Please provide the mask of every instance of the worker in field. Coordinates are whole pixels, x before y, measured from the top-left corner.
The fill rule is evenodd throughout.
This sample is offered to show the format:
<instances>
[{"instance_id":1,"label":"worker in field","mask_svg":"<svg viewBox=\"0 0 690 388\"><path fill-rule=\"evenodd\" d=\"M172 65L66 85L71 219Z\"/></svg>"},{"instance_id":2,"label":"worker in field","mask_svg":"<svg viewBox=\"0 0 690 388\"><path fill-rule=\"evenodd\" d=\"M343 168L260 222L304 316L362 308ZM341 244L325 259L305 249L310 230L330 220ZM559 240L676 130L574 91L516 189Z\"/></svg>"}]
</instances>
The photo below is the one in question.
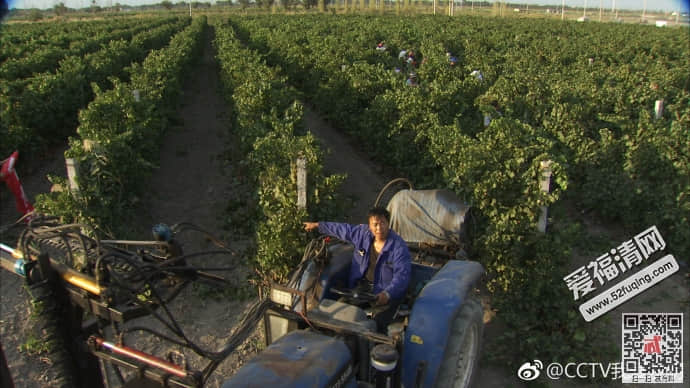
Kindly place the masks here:
<instances>
[{"instance_id":1,"label":"worker in field","mask_svg":"<svg viewBox=\"0 0 690 388\"><path fill-rule=\"evenodd\" d=\"M473 70L470 75L474 76L479 82L483 81L483 73L479 70Z\"/></svg>"},{"instance_id":2,"label":"worker in field","mask_svg":"<svg viewBox=\"0 0 690 388\"><path fill-rule=\"evenodd\" d=\"M458 60L457 57L453 56L451 52L449 50L446 54L446 55L448 58L450 66L453 67L457 64Z\"/></svg>"},{"instance_id":3,"label":"worker in field","mask_svg":"<svg viewBox=\"0 0 690 388\"><path fill-rule=\"evenodd\" d=\"M407 55L407 60L406 60L408 67L413 68L417 66L416 57L414 51L410 50Z\"/></svg>"},{"instance_id":4,"label":"worker in field","mask_svg":"<svg viewBox=\"0 0 690 388\"><path fill-rule=\"evenodd\" d=\"M412 72L411 72L408 77L406 81L406 84L407 86L416 87L418 86L418 81L416 73Z\"/></svg>"},{"instance_id":5,"label":"worker in field","mask_svg":"<svg viewBox=\"0 0 690 388\"><path fill-rule=\"evenodd\" d=\"M384 52L388 49L387 48L384 41L382 41L377 44L376 50L380 52Z\"/></svg>"},{"instance_id":6,"label":"worker in field","mask_svg":"<svg viewBox=\"0 0 690 388\"><path fill-rule=\"evenodd\" d=\"M405 296L411 278L411 258L409 250L404 240L389 227L390 214L384 207L373 207L367 214L368 224L351 225L346 223L326 222L304 222L304 230L311 231L317 229L320 233L333 236L353 244L354 250L348 284L349 288L365 291L369 291L376 295L373 318L376 322L378 331L384 332L392 320L397 309Z\"/></svg>"}]
</instances>

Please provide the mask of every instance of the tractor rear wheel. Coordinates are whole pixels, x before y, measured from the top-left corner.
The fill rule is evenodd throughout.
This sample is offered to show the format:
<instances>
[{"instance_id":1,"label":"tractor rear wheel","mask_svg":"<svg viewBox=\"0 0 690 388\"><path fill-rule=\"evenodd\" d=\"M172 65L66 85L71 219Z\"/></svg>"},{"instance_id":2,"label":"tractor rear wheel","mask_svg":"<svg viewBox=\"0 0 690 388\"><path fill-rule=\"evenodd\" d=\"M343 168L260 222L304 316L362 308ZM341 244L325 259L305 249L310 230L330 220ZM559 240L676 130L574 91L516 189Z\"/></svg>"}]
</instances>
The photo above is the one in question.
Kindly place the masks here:
<instances>
[{"instance_id":1,"label":"tractor rear wheel","mask_svg":"<svg viewBox=\"0 0 690 388\"><path fill-rule=\"evenodd\" d=\"M481 303L476 295L469 295L466 299L461 310L451 324L449 338L439 370L435 386L439 387L468 388L474 384L479 368L479 360L481 352L483 328L483 309Z\"/></svg>"}]
</instances>

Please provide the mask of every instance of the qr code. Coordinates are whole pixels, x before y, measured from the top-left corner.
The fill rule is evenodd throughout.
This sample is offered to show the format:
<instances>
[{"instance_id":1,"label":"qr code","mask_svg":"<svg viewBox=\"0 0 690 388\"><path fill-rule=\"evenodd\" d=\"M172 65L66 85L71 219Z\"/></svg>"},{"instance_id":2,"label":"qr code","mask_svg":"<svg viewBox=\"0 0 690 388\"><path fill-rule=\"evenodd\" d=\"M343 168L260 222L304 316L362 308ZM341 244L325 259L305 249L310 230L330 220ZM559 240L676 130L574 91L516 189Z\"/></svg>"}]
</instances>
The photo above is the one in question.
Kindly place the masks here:
<instances>
[{"instance_id":1,"label":"qr code","mask_svg":"<svg viewBox=\"0 0 690 388\"><path fill-rule=\"evenodd\" d=\"M683 383L683 363L682 340L683 313L660 313L656 314L634 313L622 313L622 383Z\"/></svg>"}]
</instances>

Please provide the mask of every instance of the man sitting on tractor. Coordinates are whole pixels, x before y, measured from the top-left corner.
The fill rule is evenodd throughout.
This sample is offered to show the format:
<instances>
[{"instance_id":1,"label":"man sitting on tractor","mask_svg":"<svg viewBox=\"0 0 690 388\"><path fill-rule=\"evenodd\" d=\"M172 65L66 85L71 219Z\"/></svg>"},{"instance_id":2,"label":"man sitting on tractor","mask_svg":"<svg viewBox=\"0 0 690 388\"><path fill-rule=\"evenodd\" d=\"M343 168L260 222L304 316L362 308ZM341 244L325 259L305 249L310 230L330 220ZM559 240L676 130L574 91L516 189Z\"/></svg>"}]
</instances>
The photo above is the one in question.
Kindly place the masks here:
<instances>
[{"instance_id":1,"label":"man sitting on tractor","mask_svg":"<svg viewBox=\"0 0 690 388\"><path fill-rule=\"evenodd\" d=\"M319 232L336 237L354 244L354 250L348 285L350 289L371 290L376 296L373 317L380 332L384 331L393 318L398 307L405 296L411 278L411 258L409 250L404 240L389 227L390 214L384 207L374 207L368 213L368 224L353 225L345 223L325 222L304 222L305 230L310 231L318 228Z\"/></svg>"}]
</instances>

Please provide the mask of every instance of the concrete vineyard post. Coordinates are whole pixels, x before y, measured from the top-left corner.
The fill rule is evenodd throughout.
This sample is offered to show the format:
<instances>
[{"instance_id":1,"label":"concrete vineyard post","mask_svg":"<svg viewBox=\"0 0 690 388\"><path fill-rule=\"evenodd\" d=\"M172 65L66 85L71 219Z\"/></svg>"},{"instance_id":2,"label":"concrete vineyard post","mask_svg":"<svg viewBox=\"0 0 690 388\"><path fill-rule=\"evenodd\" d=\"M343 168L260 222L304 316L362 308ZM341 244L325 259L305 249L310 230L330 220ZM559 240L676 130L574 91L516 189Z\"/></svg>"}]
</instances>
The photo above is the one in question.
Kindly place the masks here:
<instances>
[{"instance_id":1,"label":"concrete vineyard post","mask_svg":"<svg viewBox=\"0 0 690 388\"><path fill-rule=\"evenodd\" d=\"M306 159L302 156L298 156L296 164L297 170L297 205L299 208L306 209L307 195L306 196L307 188L307 182Z\"/></svg>"},{"instance_id":2,"label":"concrete vineyard post","mask_svg":"<svg viewBox=\"0 0 690 388\"><path fill-rule=\"evenodd\" d=\"M79 192L79 187L77 181L77 172L78 168L77 163L74 158L66 158L65 160L66 164L67 176L69 184L69 187L72 192Z\"/></svg>"},{"instance_id":3,"label":"concrete vineyard post","mask_svg":"<svg viewBox=\"0 0 690 388\"><path fill-rule=\"evenodd\" d=\"M664 100L662 99L658 100L656 100L655 105L654 111L655 113L655 119L659 119L663 116L664 104Z\"/></svg>"},{"instance_id":4,"label":"concrete vineyard post","mask_svg":"<svg viewBox=\"0 0 690 388\"><path fill-rule=\"evenodd\" d=\"M548 194L550 191L550 183L552 172L551 167L552 161L549 160L540 162L540 187L541 191ZM538 223L538 229L540 233L545 233L547 225L547 219L548 207L544 205L541 207L541 211Z\"/></svg>"}]
</instances>

